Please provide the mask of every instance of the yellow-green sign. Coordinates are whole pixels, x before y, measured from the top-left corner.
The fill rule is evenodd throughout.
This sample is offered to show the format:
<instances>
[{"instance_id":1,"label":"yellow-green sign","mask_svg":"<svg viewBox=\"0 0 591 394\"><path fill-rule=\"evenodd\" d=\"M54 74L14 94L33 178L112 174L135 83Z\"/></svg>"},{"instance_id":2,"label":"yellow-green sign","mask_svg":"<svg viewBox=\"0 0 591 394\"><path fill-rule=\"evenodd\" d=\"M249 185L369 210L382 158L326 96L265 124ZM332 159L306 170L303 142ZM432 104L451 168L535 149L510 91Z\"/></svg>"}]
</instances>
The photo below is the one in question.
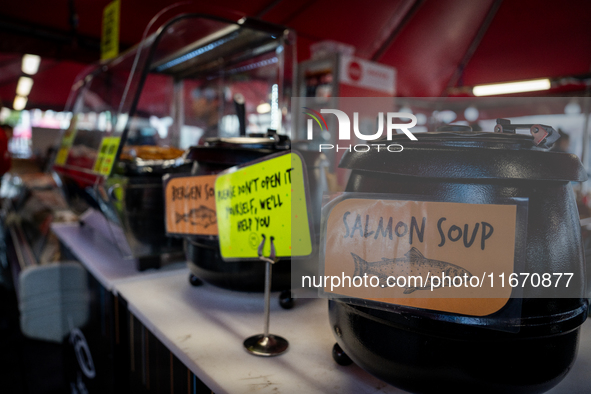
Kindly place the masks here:
<instances>
[{"instance_id":1,"label":"yellow-green sign","mask_svg":"<svg viewBox=\"0 0 591 394\"><path fill-rule=\"evenodd\" d=\"M235 169L218 177L215 184L216 208L221 253L223 258L228 260L258 257L257 250L264 234L266 238L264 256L270 256L270 238L273 237L277 257L306 256L312 252L311 240L307 209L304 176L304 166L300 157L294 153L288 153L251 165Z\"/></svg>"},{"instance_id":2,"label":"yellow-green sign","mask_svg":"<svg viewBox=\"0 0 591 394\"><path fill-rule=\"evenodd\" d=\"M59 165L63 165L66 163L69 152L72 146L76 136L77 132L77 127L78 115L74 115L71 121L69 128L65 131L61 142L60 147L56 155L55 164Z\"/></svg>"},{"instance_id":3,"label":"yellow-green sign","mask_svg":"<svg viewBox=\"0 0 591 394\"><path fill-rule=\"evenodd\" d=\"M116 154L119 146L120 141L120 137L103 137L95 163L93 169L93 171L98 173L102 175L108 176L110 173L116 158Z\"/></svg>"},{"instance_id":4,"label":"yellow-green sign","mask_svg":"<svg viewBox=\"0 0 591 394\"><path fill-rule=\"evenodd\" d=\"M101 46L101 60L106 60L117 57L119 49L119 37L120 15L120 0L114 0L105 7L103 11L102 27Z\"/></svg>"}]
</instances>

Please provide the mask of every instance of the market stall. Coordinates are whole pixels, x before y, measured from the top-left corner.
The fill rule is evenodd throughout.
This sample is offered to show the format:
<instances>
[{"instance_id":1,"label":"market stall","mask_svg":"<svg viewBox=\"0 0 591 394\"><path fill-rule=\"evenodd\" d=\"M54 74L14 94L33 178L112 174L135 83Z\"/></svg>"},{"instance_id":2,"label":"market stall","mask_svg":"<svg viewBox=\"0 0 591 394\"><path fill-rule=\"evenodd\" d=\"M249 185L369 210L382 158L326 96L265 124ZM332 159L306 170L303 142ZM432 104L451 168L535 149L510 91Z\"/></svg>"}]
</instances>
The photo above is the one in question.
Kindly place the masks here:
<instances>
[{"instance_id":1,"label":"market stall","mask_svg":"<svg viewBox=\"0 0 591 394\"><path fill-rule=\"evenodd\" d=\"M393 9L380 4L367 11L380 30L361 24L357 34L342 33L346 14L343 7L317 29L297 16L283 18L288 3L275 1L254 17L199 13L187 3L165 7L141 32L139 44L78 74L71 90L49 174L5 177L3 213L8 262L18 302L21 333L28 338L53 343L61 349L59 377L72 392L208 392L429 393L441 392L564 393L590 391L586 369L591 361L588 260L591 218L588 179L590 98L568 94L588 90L588 76L580 71L584 60L548 71L540 61L528 68L542 75L515 74L516 82L505 68L508 54L491 67L492 40L506 38L495 18L523 8L495 1L479 6L450 0L443 2L398 1ZM304 10L327 10L325 1L298 7ZM313 36L328 26L343 34ZM487 73L475 66L487 62Z\"/></svg>"}]
</instances>

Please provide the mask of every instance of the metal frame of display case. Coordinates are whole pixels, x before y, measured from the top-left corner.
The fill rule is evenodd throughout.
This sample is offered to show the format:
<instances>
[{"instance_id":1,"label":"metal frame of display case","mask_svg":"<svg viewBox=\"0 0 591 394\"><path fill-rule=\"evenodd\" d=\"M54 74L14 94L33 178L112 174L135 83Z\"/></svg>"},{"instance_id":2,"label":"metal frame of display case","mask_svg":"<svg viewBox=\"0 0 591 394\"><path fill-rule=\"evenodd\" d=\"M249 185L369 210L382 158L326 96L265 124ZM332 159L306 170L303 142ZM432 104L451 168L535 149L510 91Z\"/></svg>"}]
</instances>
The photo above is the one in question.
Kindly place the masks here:
<instances>
[{"instance_id":1,"label":"metal frame of display case","mask_svg":"<svg viewBox=\"0 0 591 394\"><path fill-rule=\"evenodd\" d=\"M96 173L89 169L76 168L66 165L54 167L61 176L71 181L62 182L74 190L69 195L83 195L89 205L103 212L110 224L109 237L117 244L124 255L137 258L139 270L159 266L166 259L182 255L181 241L172 239L165 245L145 241L135 235L125 210L125 192L138 193L143 198L149 193L154 198L161 194L161 181L156 177L151 181L143 180L138 184L131 176L117 174L122 150L129 138L149 74L155 73L172 76L174 88L171 111L181 119L174 119L173 127L180 128L183 114L182 80L218 72L224 77L225 70L246 60L267 54L281 46L281 50L274 54L277 71L279 110L279 125L284 124L289 113L289 101L284 98L291 94L291 79L286 80L285 73L295 67L295 54L292 49L296 38L291 30L264 22L245 18L235 21L209 15L192 13L179 15L167 21L153 34L149 36L136 47L104 65L97 67L75 85L72 101L75 110L81 110L80 105L83 95L95 78L108 70L111 65L116 66L133 59L133 64L117 108L113 105L114 114L111 135L119 135L121 139L117 149L115 162L109 174L105 176ZM169 33L171 29L194 19L218 22L227 26L187 45L183 45L167 54L158 53L160 43L174 36ZM151 213L142 214L144 219L154 215L159 216L159 212ZM126 116L124 127L118 123L121 116ZM190 166L185 166L179 171L190 172ZM121 229L127 241L122 242ZM278 131L284 133L290 131L283 128ZM155 199L151 205L159 205ZM163 173L176 171L172 168ZM206 30L212 27L204 25ZM291 50L285 50L286 44ZM129 189L121 185L129 185ZM160 239L166 236L162 233ZM146 191L153 188L153 192Z\"/></svg>"}]
</instances>

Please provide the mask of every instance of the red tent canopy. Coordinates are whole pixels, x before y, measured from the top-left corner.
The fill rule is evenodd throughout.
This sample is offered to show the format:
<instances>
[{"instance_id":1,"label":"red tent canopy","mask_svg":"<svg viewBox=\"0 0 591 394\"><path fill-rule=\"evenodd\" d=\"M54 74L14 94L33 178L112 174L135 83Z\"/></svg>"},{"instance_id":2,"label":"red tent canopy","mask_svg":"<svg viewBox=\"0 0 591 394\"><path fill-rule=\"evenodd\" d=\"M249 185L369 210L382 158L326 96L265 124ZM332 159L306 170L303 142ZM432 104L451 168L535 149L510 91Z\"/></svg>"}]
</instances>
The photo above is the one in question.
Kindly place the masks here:
<instances>
[{"instance_id":1,"label":"red tent canopy","mask_svg":"<svg viewBox=\"0 0 591 394\"><path fill-rule=\"evenodd\" d=\"M242 16L256 17L294 29L298 37L298 62L309 58L309 45L320 40L330 39L355 46L357 56L397 67L397 94L403 96L438 96L454 94L454 88L486 83L545 77L563 77L590 74L591 68L591 2L584 0L561 2L545 0L384 0L361 1L357 0L217 0L215 6L201 2L194 6L197 11L237 20ZM34 77L34 84L27 107L63 109L75 76L89 64L99 59L102 11L109 0L86 2L33 0L26 2L9 2L3 5L0 15L0 97L6 106L11 107L20 71L20 55L24 53L40 54L43 58L40 70ZM138 43L147 24L158 11L175 2L166 0L155 3L138 0L122 0L120 40L122 50ZM562 89L562 94L584 95L583 84Z\"/></svg>"}]
</instances>

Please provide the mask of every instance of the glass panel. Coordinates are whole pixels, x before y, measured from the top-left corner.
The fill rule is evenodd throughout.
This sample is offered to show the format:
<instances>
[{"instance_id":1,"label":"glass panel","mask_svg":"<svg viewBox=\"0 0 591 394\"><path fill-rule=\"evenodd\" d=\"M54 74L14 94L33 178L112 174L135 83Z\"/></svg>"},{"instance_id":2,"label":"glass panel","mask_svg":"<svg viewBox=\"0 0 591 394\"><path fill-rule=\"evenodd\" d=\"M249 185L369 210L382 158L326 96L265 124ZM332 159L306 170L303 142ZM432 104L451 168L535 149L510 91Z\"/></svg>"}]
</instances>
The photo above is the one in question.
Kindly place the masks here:
<instances>
[{"instance_id":1,"label":"glass panel","mask_svg":"<svg viewBox=\"0 0 591 394\"><path fill-rule=\"evenodd\" d=\"M95 69L82 80L69 131L77 131L64 166L57 166L69 181L63 183L76 193L86 194L114 225L111 232L115 235L123 230L129 248L121 247L124 254L141 257L181 251L180 242L165 237L163 225L162 174L176 172L190 172L191 164L182 157L184 151L192 146L204 143L206 137L226 137L265 132L270 129L289 135L289 110L295 51L295 37L283 28L256 21L244 20L234 22L195 14L177 16L155 29L170 13L162 12L146 29L142 43L120 57ZM111 175L97 170L106 137L121 137L117 160Z\"/></svg>"}]
</instances>

